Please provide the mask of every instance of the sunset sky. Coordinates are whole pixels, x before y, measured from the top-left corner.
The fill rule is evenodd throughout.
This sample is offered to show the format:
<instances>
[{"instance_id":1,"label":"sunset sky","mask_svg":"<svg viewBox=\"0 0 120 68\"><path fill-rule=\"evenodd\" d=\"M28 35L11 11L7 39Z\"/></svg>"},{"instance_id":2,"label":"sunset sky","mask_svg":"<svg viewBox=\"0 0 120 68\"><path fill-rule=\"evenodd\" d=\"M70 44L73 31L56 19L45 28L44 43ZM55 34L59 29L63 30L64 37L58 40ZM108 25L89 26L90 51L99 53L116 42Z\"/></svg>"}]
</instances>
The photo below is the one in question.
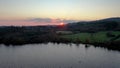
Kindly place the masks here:
<instances>
[{"instance_id":1,"label":"sunset sky","mask_svg":"<svg viewBox=\"0 0 120 68\"><path fill-rule=\"evenodd\" d=\"M12 25L19 26L36 25L47 25L56 24L60 24L61 22L66 23L77 21L81 21L85 20L86 21L90 20L94 20L106 18L113 17L120 17L120 0L0 0L0 26L8 26Z\"/></svg>"}]
</instances>

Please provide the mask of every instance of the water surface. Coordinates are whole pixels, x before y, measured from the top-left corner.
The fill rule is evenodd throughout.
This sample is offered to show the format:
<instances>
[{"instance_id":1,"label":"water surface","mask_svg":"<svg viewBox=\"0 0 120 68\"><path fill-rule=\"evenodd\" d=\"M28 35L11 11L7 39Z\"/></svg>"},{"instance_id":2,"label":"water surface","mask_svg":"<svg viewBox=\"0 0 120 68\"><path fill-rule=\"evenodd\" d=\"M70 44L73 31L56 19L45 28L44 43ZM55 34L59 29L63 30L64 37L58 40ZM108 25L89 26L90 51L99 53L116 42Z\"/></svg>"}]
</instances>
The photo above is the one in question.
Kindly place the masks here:
<instances>
[{"instance_id":1,"label":"water surface","mask_svg":"<svg viewBox=\"0 0 120 68\"><path fill-rule=\"evenodd\" d=\"M32 44L20 46L10 46L0 45L0 68L120 68L120 53L119 51L115 51L109 50L103 48L91 46L87 47L86 48L84 44L77 45L75 44L57 44L50 43L46 44Z\"/></svg>"}]
</instances>

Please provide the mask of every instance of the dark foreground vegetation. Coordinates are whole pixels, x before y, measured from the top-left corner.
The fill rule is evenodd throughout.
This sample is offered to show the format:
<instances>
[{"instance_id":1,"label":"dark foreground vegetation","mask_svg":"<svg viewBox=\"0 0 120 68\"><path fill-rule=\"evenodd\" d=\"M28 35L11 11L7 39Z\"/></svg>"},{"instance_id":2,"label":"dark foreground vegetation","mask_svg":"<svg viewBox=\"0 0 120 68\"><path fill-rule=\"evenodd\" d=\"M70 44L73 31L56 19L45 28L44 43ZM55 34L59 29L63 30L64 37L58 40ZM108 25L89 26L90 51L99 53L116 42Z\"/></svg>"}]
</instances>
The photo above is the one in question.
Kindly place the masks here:
<instances>
[{"instance_id":1,"label":"dark foreground vegetation","mask_svg":"<svg viewBox=\"0 0 120 68\"><path fill-rule=\"evenodd\" d=\"M116 48L120 49L120 18L110 18L108 19L99 20L95 21L83 22L70 23L63 26L24 26L20 27L16 26L1 26L0 29L0 44L11 45L19 45L24 44L41 43L46 43L50 42L57 43L74 43L78 44L82 43L87 44L91 44L97 46L112 48Z\"/></svg>"}]
</instances>

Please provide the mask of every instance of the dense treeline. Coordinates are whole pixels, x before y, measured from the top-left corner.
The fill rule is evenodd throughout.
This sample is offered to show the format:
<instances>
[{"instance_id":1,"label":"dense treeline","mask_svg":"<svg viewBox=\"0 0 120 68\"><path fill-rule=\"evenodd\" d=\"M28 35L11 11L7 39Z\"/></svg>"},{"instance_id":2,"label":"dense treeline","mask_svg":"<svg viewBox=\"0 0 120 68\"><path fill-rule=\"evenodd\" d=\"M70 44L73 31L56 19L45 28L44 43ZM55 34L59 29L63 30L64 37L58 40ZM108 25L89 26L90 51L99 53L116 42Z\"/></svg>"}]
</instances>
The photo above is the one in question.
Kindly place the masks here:
<instances>
[{"instance_id":1,"label":"dense treeline","mask_svg":"<svg viewBox=\"0 0 120 68\"><path fill-rule=\"evenodd\" d=\"M0 43L2 44L11 45L9 44L15 45L13 44L17 45L18 43L18 45L22 44L35 43L40 43L55 42L59 43L62 42L68 42L64 39L59 37L56 33L57 29L58 31L60 27L56 26L35 26L21 27L9 26L7 27L0 27Z\"/></svg>"},{"instance_id":2,"label":"dense treeline","mask_svg":"<svg viewBox=\"0 0 120 68\"><path fill-rule=\"evenodd\" d=\"M50 29L49 28L44 26L38 27L15 27L12 26L8 27L1 27L0 30L0 43L9 44L18 44L33 43L38 43L46 41L49 41L50 38L48 38L52 36L50 36L51 34Z\"/></svg>"}]
</instances>

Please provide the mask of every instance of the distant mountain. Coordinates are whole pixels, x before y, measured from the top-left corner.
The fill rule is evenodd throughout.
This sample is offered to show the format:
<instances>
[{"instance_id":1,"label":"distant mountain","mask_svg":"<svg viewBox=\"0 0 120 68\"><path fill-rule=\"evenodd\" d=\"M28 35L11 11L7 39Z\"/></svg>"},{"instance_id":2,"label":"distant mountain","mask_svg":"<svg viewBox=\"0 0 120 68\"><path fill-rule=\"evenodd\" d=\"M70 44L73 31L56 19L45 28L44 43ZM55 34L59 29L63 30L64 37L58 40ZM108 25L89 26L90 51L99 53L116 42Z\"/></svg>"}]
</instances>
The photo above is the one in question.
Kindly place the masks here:
<instances>
[{"instance_id":1,"label":"distant mountain","mask_svg":"<svg viewBox=\"0 0 120 68\"><path fill-rule=\"evenodd\" d=\"M111 17L113 18L109 18L98 20L96 21L113 21L120 22L120 17Z\"/></svg>"},{"instance_id":2,"label":"distant mountain","mask_svg":"<svg viewBox=\"0 0 120 68\"><path fill-rule=\"evenodd\" d=\"M120 17L115 17L111 18L108 18L99 20L91 21L87 21L72 23L68 24L68 29L71 30L76 31L74 30L79 31L99 31L112 30L120 30Z\"/></svg>"}]
</instances>

